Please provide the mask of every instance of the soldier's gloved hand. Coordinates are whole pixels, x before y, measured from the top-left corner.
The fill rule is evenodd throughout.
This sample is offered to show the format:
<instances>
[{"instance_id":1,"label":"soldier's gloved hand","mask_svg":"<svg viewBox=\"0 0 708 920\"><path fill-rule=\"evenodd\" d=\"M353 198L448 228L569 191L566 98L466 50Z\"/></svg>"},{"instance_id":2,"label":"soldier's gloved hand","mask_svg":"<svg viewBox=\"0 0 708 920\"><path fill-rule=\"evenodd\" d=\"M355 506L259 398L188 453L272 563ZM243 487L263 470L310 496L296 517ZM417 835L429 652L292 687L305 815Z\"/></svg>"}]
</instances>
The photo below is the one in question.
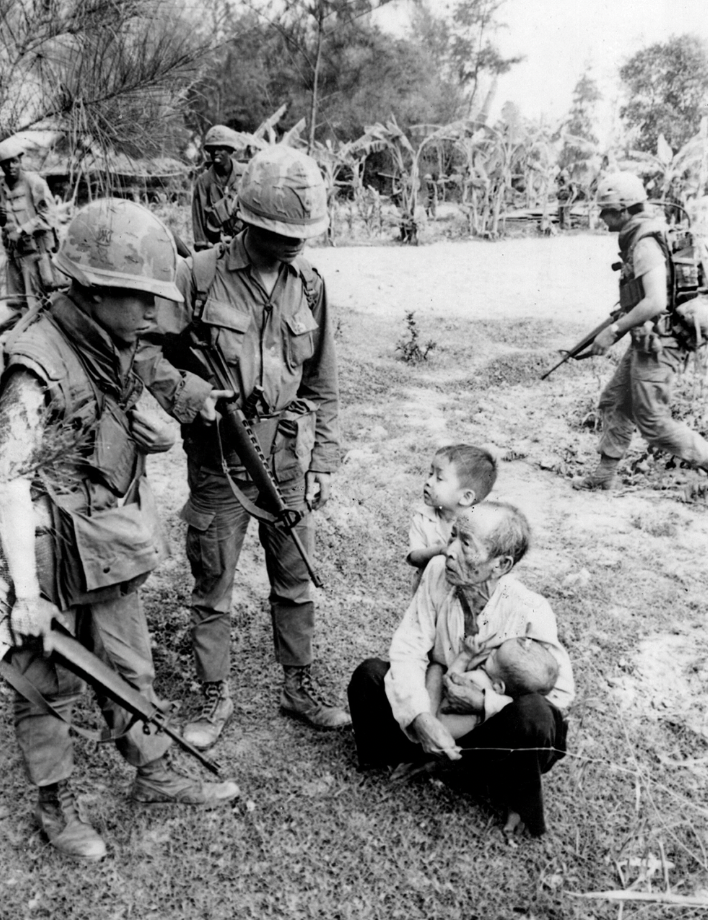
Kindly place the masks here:
<instances>
[{"instance_id":1,"label":"soldier's gloved hand","mask_svg":"<svg viewBox=\"0 0 708 920\"><path fill-rule=\"evenodd\" d=\"M59 609L52 603L37 595L37 596L17 599L11 611L11 628L15 636L42 637L44 650L47 654L52 651L51 630L51 623L53 619L61 616Z\"/></svg>"},{"instance_id":2,"label":"soldier's gloved hand","mask_svg":"<svg viewBox=\"0 0 708 920\"><path fill-rule=\"evenodd\" d=\"M233 398L234 394L233 390L212 390L210 394L206 399L199 413L203 422L210 424L215 422L217 413L216 408L217 401L222 398L228 399Z\"/></svg>"},{"instance_id":3,"label":"soldier's gloved hand","mask_svg":"<svg viewBox=\"0 0 708 920\"><path fill-rule=\"evenodd\" d=\"M135 408L130 412L131 422L131 434L139 449L144 453L148 454L168 451L175 444L176 436L168 423L159 421Z\"/></svg>"},{"instance_id":4,"label":"soldier's gloved hand","mask_svg":"<svg viewBox=\"0 0 708 920\"><path fill-rule=\"evenodd\" d=\"M310 510L316 510L323 507L329 499L331 491L331 474L324 472L307 471L306 477L305 502Z\"/></svg>"}]
</instances>

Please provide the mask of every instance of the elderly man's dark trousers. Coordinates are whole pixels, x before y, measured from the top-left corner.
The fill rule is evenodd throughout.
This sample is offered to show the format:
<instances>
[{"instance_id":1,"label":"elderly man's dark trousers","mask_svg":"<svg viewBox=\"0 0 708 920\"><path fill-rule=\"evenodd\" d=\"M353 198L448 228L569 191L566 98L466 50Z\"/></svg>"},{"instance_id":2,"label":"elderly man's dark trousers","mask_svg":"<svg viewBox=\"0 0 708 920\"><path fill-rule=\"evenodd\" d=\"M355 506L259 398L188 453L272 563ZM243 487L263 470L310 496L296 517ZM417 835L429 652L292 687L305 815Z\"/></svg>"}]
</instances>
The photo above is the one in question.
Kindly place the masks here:
<instances>
[{"instance_id":1,"label":"elderly man's dark trousers","mask_svg":"<svg viewBox=\"0 0 708 920\"><path fill-rule=\"evenodd\" d=\"M541 835L545 830L541 776L565 753L566 725L559 710L538 694L527 694L515 700L498 713L456 742L464 753L456 768L486 783L490 791L521 816L531 834ZM394 718L385 692L384 679L390 664L380 659L367 659L354 671L348 690L348 694L360 768L392 765L425 757L420 745L409 740Z\"/></svg>"}]
</instances>

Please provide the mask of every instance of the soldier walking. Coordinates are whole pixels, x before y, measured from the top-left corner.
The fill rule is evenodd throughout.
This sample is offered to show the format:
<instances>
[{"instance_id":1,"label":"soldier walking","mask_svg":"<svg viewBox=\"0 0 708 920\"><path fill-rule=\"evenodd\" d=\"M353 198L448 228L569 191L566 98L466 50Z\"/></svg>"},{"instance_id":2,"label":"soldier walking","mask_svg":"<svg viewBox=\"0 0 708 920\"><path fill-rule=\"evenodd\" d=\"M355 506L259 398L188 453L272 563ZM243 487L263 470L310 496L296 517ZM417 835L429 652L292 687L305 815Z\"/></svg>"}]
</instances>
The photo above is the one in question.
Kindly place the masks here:
<instances>
[{"instance_id":1,"label":"soldier walking","mask_svg":"<svg viewBox=\"0 0 708 920\"><path fill-rule=\"evenodd\" d=\"M708 442L685 423L674 419L671 412L671 394L674 375L686 362L690 351L672 312L672 280L669 246L666 237L666 225L644 209L647 195L641 180L629 172L619 172L602 179L596 196L601 218L611 232L618 232L621 259L620 302L623 312L617 321L597 335L592 346L592 354L603 355L628 332L632 340L612 378L602 393L599 404L602 417L602 431L599 445L600 461L594 471L573 481L574 488L609 490L615 486L618 465L628 449L636 426L650 445L688 462L694 467L708 471Z\"/></svg>"}]
</instances>

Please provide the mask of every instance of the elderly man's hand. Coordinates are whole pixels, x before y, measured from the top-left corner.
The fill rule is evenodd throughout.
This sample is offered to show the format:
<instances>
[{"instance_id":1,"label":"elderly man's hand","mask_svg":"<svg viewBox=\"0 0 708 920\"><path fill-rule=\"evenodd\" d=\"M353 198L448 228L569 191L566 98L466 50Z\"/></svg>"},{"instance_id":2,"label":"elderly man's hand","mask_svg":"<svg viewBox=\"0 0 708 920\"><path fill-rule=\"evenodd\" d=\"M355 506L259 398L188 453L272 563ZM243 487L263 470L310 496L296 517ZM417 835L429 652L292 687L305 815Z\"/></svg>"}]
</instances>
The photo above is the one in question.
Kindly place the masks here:
<instances>
[{"instance_id":1,"label":"elderly man's hand","mask_svg":"<svg viewBox=\"0 0 708 920\"><path fill-rule=\"evenodd\" d=\"M443 681L445 688L445 695L446 711L459 714L484 714L484 693L464 675L452 673L444 676Z\"/></svg>"},{"instance_id":2,"label":"elderly man's hand","mask_svg":"<svg viewBox=\"0 0 708 920\"><path fill-rule=\"evenodd\" d=\"M461 752L450 732L441 722L430 713L421 713L413 721L412 726L424 751L429 754L438 757L444 756L452 760L461 760Z\"/></svg>"}]
</instances>

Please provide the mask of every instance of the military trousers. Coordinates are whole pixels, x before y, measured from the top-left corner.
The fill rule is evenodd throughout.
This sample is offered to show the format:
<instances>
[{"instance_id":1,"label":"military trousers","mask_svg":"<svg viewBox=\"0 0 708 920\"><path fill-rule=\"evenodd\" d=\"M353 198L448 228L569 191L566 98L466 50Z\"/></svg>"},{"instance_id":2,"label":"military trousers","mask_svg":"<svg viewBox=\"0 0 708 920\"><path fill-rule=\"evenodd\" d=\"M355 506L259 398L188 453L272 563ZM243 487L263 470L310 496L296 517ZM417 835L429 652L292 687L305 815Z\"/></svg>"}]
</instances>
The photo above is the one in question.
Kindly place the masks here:
<instances>
[{"instance_id":1,"label":"military trousers","mask_svg":"<svg viewBox=\"0 0 708 920\"><path fill-rule=\"evenodd\" d=\"M192 622L191 634L198 680L208 682L226 680L229 676L232 597L237 565L250 518L233 493L224 474L198 464L190 459L188 470L190 495L181 517L188 523L187 554L195 582L191 599ZM259 538L264 550L270 589L269 595L276 661L285 666L302 666L311 664L314 627L314 605L308 572L289 534L283 530L259 521ZM303 477L281 485L281 491L287 505L304 513L295 529L310 557L314 549L314 523L305 503L305 481ZM257 499L258 491L252 482L235 480L238 487L252 502Z\"/></svg>"},{"instance_id":2,"label":"military trousers","mask_svg":"<svg viewBox=\"0 0 708 920\"><path fill-rule=\"evenodd\" d=\"M657 354L644 352L632 344L621 360L613 376L601 395L599 405L603 426L598 449L603 455L620 460L628 449L636 426L649 445L673 455L697 467L708 469L708 442L685 423L672 418L671 409L672 386L676 371L685 363L686 353L678 347L665 347Z\"/></svg>"},{"instance_id":3,"label":"military trousers","mask_svg":"<svg viewBox=\"0 0 708 920\"><path fill-rule=\"evenodd\" d=\"M157 706L161 704L153 689L154 673L148 629L139 593L133 592L110 601L75 608L67 612L67 619L74 620L76 638ZM73 745L68 723L37 708L17 693L14 708L16 732L29 780L37 786L45 786L68 778L74 769ZM81 679L45 656L39 648L21 647L12 652L11 662L25 675L64 718L70 722L73 708L85 689ZM109 729L117 736L116 746L127 762L137 767L156 760L166 752L172 742L163 734L145 733L140 722L130 727L132 716L113 701L97 693L97 700Z\"/></svg>"}]
</instances>

